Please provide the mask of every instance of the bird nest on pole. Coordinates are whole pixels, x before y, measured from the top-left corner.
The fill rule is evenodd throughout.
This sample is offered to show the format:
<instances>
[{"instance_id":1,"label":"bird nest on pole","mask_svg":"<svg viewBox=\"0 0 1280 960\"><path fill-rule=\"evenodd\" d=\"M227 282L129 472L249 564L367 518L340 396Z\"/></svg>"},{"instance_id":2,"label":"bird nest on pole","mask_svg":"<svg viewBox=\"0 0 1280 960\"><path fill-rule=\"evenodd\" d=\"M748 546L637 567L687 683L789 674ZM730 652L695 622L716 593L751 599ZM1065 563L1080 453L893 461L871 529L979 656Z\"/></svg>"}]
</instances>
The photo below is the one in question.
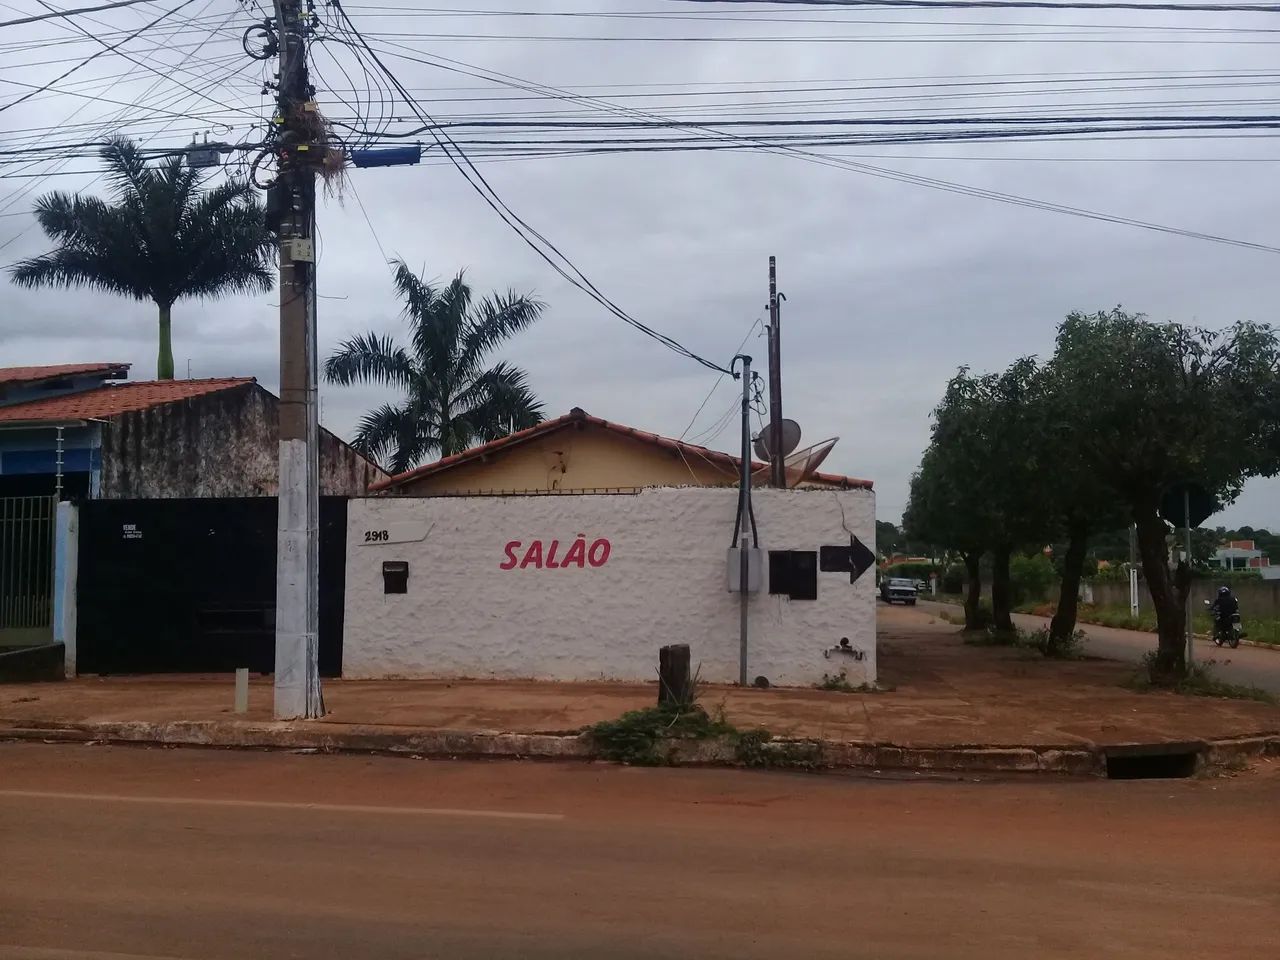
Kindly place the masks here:
<instances>
[{"instance_id":1,"label":"bird nest on pole","mask_svg":"<svg viewBox=\"0 0 1280 960\"><path fill-rule=\"evenodd\" d=\"M307 161L313 164L322 182L325 196L342 201L349 164L347 152L341 141L334 133L331 124L323 115L314 101L308 101L294 107L294 115L285 127L298 137L294 150L300 154L305 153Z\"/></svg>"}]
</instances>

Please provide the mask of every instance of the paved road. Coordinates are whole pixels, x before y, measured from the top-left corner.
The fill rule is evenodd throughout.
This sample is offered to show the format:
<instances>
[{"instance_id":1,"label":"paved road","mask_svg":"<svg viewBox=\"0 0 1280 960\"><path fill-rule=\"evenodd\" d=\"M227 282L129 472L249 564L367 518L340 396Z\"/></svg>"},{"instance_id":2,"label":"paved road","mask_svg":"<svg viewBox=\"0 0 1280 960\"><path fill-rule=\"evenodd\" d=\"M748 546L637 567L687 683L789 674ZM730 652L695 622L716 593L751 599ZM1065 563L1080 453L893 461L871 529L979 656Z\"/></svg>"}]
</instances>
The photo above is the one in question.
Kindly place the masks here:
<instances>
[{"instance_id":1,"label":"paved road","mask_svg":"<svg viewBox=\"0 0 1280 960\"><path fill-rule=\"evenodd\" d=\"M1209 641L1196 640L1194 654L1199 660L1215 660L1215 672L1224 679L1234 683L1249 684L1280 694L1280 650L1242 646L1234 650L1217 647ZM1086 650L1091 655L1136 662L1156 646L1155 634L1083 624L1078 627L1088 638ZM1032 630L1048 625L1049 619L1024 615L1014 615L1017 626ZM943 611L957 612L955 605L921 602L916 609L921 612L936 615Z\"/></svg>"},{"instance_id":2,"label":"paved road","mask_svg":"<svg viewBox=\"0 0 1280 960\"><path fill-rule=\"evenodd\" d=\"M606 765L433 762L388 758L0 743L0 956L8 960L312 960L768 958L1053 959L1280 957L1280 834L1274 824L1280 762L1229 780L1113 782L905 782L733 771L624 769Z\"/></svg>"}]
</instances>

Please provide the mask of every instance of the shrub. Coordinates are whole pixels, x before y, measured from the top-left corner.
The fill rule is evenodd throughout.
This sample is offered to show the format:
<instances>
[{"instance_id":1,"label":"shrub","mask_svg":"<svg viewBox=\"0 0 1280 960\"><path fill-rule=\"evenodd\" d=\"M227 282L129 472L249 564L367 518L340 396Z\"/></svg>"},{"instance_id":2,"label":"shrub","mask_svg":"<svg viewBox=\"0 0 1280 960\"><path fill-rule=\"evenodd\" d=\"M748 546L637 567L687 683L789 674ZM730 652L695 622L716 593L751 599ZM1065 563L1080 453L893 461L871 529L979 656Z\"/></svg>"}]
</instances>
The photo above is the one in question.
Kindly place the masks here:
<instances>
[{"instance_id":1,"label":"shrub","mask_svg":"<svg viewBox=\"0 0 1280 960\"><path fill-rule=\"evenodd\" d=\"M966 568L961 564L952 564L946 568L942 575L940 584L942 592L948 594L959 594L964 593L967 576Z\"/></svg>"},{"instance_id":2,"label":"shrub","mask_svg":"<svg viewBox=\"0 0 1280 960\"><path fill-rule=\"evenodd\" d=\"M1047 627L1043 627L1029 634L1028 643L1044 656L1049 659L1078 659L1082 654L1082 649L1086 636L1082 631L1075 631L1067 638L1054 638Z\"/></svg>"},{"instance_id":3,"label":"shrub","mask_svg":"<svg viewBox=\"0 0 1280 960\"><path fill-rule=\"evenodd\" d=\"M1242 685L1223 681L1213 673L1214 661L1195 661L1182 677L1170 677L1157 669L1157 653L1151 650L1144 656L1140 670L1129 683L1133 689L1144 690L1162 689L1185 695L1251 700L1269 704L1277 704L1277 698L1269 692L1255 686Z\"/></svg>"},{"instance_id":4,"label":"shrub","mask_svg":"<svg viewBox=\"0 0 1280 960\"><path fill-rule=\"evenodd\" d=\"M711 718L701 706L668 704L629 712L615 720L601 721L588 729L589 737L605 759L638 765L658 765L668 762L669 757L658 749L664 741L683 739L700 740L737 733L722 717Z\"/></svg>"},{"instance_id":5,"label":"shrub","mask_svg":"<svg viewBox=\"0 0 1280 960\"><path fill-rule=\"evenodd\" d=\"M1041 553L1033 556L1018 556L1011 559L1010 574L1013 604L1017 605L1035 600L1043 600L1048 596L1056 579L1053 563Z\"/></svg>"}]
</instances>

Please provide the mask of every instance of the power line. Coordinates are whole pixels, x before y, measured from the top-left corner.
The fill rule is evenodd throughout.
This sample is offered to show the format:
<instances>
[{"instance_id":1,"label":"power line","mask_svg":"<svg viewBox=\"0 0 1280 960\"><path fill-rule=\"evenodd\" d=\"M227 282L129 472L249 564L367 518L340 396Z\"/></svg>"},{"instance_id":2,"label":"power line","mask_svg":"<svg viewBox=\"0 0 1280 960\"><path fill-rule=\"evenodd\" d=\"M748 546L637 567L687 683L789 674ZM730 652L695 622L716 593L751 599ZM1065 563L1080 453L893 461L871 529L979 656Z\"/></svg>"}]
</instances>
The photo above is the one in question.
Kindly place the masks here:
<instances>
[{"instance_id":1,"label":"power line","mask_svg":"<svg viewBox=\"0 0 1280 960\"><path fill-rule=\"evenodd\" d=\"M447 131L438 130L434 121L394 75L364 38L337 0L333 0L333 7L385 76L424 123L432 128L430 132L441 149L468 183L515 233L566 281L587 294L624 322L679 354L716 371L728 372L726 368L693 352L672 338L638 321L606 296L550 241L516 214L500 197L466 155L451 139Z\"/></svg>"},{"instance_id":2,"label":"power line","mask_svg":"<svg viewBox=\"0 0 1280 960\"><path fill-rule=\"evenodd\" d=\"M680 435L679 440L683 441L686 436L709 401L722 382L726 374L721 372L697 409L686 427ZM741 353L747 341L756 328L762 323L765 307L752 324L734 352L736 356Z\"/></svg>"},{"instance_id":3,"label":"power line","mask_svg":"<svg viewBox=\"0 0 1280 960\"><path fill-rule=\"evenodd\" d=\"M28 16L23 18L8 21L0 22L0 28L27 24L52 19L69 18L78 15L132 6L143 3L154 3L158 0L117 0L113 2L89 7L82 7L73 9L53 11L45 14Z\"/></svg>"},{"instance_id":4,"label":"power line","mask_svg":"<svg viewBox=\"0 0 1280 960\"><path fill-rule=\"evenodd\" d=\"M733 5L743 4L810 7L909 8L963 9L976 8L1039 9L1116 10L1174 12L1227 12L1280 13L1280 4L1216 4L1159 2L1153 3L1119 2L1112 0L1097 0L1093 2L1079 2L1075 0L674 0L683 3Z\"/></svg>"},{"instance_id":5,"label":"power line","mask_svg":"<svg viewBox=\"0 0 1280 960\"><path fill-rule=\"evenodd\" d=\"M49 89L59 82L105 53L110 52L179 11L197 1L195 0L184 0L178 6L173 8L129 34L123 39L106 46L83 60L53 80L7 104L0 105L0 113L29 99L39 93Z\"/></svg>"},{"instance_id":6,"label":"power line","mask_svg":"<svg viewBox=\"0 0 1280 960\"><path fill-rule=\"evenodd\" d=\"M986 199L1089 219L1137 227L1154 231L1280 254L1279 247L1194 231L1006 193L852 161L791 146L776 146L748 136L723 133L717 129L682 123L655 113L617 105L600 98L586 97L561 89L528 81L497 71L489 71L440 55L429 58L391 53L395 56L428 64L447 70L532 91L539 90L548 96L581 102L609 112L665 120L694 131L701 131L713 137L732 138L772 153L800 158L806 161L884 179L924 186L937 190Z\"/></svg>"}]
</instances>

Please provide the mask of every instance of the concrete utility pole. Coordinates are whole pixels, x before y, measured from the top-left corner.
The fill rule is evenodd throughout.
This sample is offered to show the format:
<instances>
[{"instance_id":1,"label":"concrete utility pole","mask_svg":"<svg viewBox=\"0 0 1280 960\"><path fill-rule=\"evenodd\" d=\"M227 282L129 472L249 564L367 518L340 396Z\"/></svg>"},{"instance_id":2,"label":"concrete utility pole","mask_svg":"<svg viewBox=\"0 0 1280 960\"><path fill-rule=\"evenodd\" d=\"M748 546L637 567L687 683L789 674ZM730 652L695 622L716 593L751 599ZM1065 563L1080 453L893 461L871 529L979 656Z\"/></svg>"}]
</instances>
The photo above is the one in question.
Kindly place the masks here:
<instances>
[{"instance_id":1,"label":"concrete utility pole","mask_svg":"<svg viewBox=\"0 0 1280 960\"><path fill-rule=\"evenodd\" d=\"M279 236L280 364L278 530L274 712L277 719L318 718L324 713L318 671L318 532L319 490L314 236L315 232L315 176L320 158L314 135L318 119L307 69L307 32L311 26L299 0L274 0L275 24L279 45L278 128L279 168L276 186L284 200Z\"/></svg>"},{"instance_id":2,"label":"concrete utility pole","mask_svg":"<svg viewBox=\"0 0 1280 960\"><path fill-rule=\"evenodd\" d=\"M770 458L770 486L777 488L785 487L784 453L782 449L782 398L779 319L780 314L776 280L776 257L769 256L769 304L770 322L768 342L769 356L769 386L770 408L768 447Z\"/></svg>"},{"instance_id":3,"label":"concrete utility pole","mask_svg":"<svg viewBox=\"0 0 1280 960\"><path fill-rule=\"evenodd\" d=\"M742 380L743 384L741 438L739 544L740 659L740 686L746 688L748 681L748 663L749 549L748 526L751 522L750 513L752 447L750 434L751 390L751 357L743 355Z\"/></svg>"}]
</instances>

